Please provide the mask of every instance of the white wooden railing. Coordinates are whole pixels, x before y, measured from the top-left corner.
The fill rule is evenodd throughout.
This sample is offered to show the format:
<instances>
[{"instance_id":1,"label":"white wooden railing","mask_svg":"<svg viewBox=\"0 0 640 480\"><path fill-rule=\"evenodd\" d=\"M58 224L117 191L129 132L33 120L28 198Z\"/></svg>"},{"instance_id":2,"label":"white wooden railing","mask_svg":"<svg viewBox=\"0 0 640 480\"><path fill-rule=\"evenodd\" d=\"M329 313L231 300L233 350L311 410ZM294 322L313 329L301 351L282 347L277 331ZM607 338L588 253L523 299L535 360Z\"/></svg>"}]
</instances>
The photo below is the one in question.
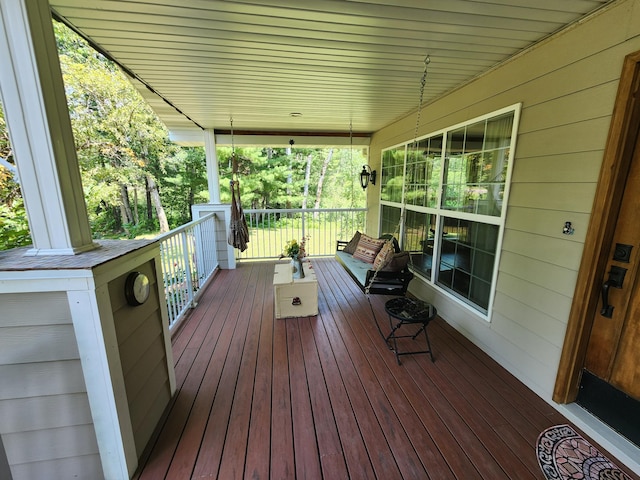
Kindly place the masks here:
<instances>
[{"instance_id":1,"label":"white wooden railing","mask_svg":"<svg viewBox=\"0 0 640 480\"><path fill-rule=\"evenodd\" d=\"M216 214L212 213L195 221L191 222L158 237L160 247L164 287L166 296L169 318L169 328L174 327L190 308L195 306L198 292L212 276L218 265L215 231L215 222Z\"/></svg>"},{"instance_id":2,"label":"white wooden railing","mask_svg":"<svg viewBox=\"0 0 640 480\"><path fill-rule=\"evenodd\" d=\"M306 237L306 251L309 256L329 256L335 254L336 240L349 240L357 230L364 231L367 208L351 208L349 209L254 209L243 210L249 227L250 239L247 250L243 252L236 251L236 257L240 260L246 260L276 258L281 254L285 244L292 239L301 240Z\"/></svg>"}]
</instances>

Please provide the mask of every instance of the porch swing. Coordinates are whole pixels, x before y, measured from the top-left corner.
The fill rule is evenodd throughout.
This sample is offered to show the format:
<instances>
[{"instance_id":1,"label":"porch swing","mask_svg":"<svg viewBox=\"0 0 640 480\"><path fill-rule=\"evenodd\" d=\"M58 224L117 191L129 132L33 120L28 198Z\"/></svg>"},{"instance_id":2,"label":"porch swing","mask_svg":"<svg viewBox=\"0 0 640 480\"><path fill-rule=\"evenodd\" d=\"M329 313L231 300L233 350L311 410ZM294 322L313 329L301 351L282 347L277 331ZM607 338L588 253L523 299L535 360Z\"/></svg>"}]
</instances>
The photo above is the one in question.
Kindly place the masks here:
<instances>
[{"instance_id":1,"label":"porch swing","mask_svg":"<svg viewBox=\"0 0 640 480\"><path fill-rule=\"evenodd\" d=\"M400 218L393 234L383 235L378 241L384 238L384 243L377 253L373 264L374 268L367 271L365 283L359 283L353 267L348 267L344 253L337 252L336 257L354 279L358 282L366 296L377 330L389 348L394 352L398 365L401 365L400 357L406 355L424 354L428 353L432 362L434 358L426 327L438 315L435 306L421 300L405 297L408 285L414 275L408 266L413 267L412 258L409 252L403 252L408 256L407 262L402 269L397 272L389 272L388 265L395 260L395 256L402 253L396 238L406 230L402 229L406 209L402 208ZM371 300L371 294L380 294L399 295L385 303L385 311L388 315L390 331L387 335L383 333ZM413 145L417 148L417 137L419 126L428 66L430 59L428 55L424 61L424 71L421 81L420 96ZM401 351L398 341L407 338L415 341L422 332L426 342L426 349L413 349ZM338 242L338 251L342 245L342 252L358 237L358 232L351 242ZM409 334L401 334L407 326L411 329ZM357 245L356 249L360 249L360 238ZM403 200L403 207L406 205L406 196Z\"/></svg>"},{"instance_id":2,"label":"porch swing","mask_svg":"<svg viewBox=\"0 0 640 480\"><path fill-rule=\"evenodd\" d=\"M395 235L386 235L377 240L362 234L358 231L350 241L337 240L335 258L352 278L366 295L373 294L396 295L405 296L409 283L414 275L407 267L410 256L403 263L396 255L403 255ZM350 122L350 134L351 156L353 149L352 124ZM367 175L365 167L363 167L362 175ZM393 268L390 264L396 264L398 268ZM367 185L361 180L364 189ZM397 226L398 233L401 226ZM406 251L403 256L408 256Z\"/></svg>"},{"instance_id":3,"label":"porch swing","mask_svg":"<svg viewBox=\"0 0 640 480\"><path fill-rule=\"evenodd\" d=\"M402 252L398 242L401 233L406 210L402 208L402 213L393 233L381 236L379 240L385 240L374 259L372 269L366 268L366 273L363 277L362 265L354 262L342 252L355 250L360 239L358 231L351 241L337 241L336 258L369 298L369 294L397 295L404 296L407 291L409 282L413 279L414 275L409 266L413 267L412 258L409 252ZM421 79L419 99L413 144L417 147L417 138L422 111L422 107L430 58L427 54L424 60L424 69ZM352 149L352 133L350 124L350 136ZM403 198L403 207L406 205L406 198ZM399 259L404 256L408 258Z\"/></svg>"}]
</instances>

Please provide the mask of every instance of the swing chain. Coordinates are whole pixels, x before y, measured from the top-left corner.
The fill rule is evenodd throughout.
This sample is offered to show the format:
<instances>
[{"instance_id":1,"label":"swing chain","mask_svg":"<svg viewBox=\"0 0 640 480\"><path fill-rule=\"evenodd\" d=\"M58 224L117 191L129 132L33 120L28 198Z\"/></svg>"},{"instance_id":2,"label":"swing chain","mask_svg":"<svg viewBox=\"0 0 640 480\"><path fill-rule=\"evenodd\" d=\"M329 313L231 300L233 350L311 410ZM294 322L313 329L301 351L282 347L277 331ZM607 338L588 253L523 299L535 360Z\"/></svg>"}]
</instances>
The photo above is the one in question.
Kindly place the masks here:
<instances>
[{"instance_id":1,"label":"swing chain","mask_svg":"<svg viewBox=\"0 0 640 480\"><path fill-rule=\"evenodd\" d=\"M427 76L428 72L428 66L430 63L430 57L428 54L424 60L424 71L421 79L419 100L416 124L414 134L414 145L417 145L417 138L421 115ZM374 274L365 289L364 294L369 298L371 288L377 277L381 267L378 267L374 272ZM399 238L401 231L401 226L404 222L405 210L402 209L398 224L392 238L387 240L387 242L393 242L393 237L397 231ZM412 264L412 258L410 254L409 259ZM375 310L374 313L374 319L375 317ZM351 129L350 134L351 136Z\"/></svg>"},{"instance_id":2,"label":"swing chain","mask_svg":"<svg viewBox=\"0 0 640 480\"><path fill-rule=\"evenodd\" d=\"M418 131L421 117L423 99L424 97L424 91L425 89L428 70L428 66L430 63L430 57L431 56L427 55L424 60L424 69L421 81L419 100L417 115L417 119L414 134L414 144L418 143L417 142Z\"/></svg>"}]
</instances>

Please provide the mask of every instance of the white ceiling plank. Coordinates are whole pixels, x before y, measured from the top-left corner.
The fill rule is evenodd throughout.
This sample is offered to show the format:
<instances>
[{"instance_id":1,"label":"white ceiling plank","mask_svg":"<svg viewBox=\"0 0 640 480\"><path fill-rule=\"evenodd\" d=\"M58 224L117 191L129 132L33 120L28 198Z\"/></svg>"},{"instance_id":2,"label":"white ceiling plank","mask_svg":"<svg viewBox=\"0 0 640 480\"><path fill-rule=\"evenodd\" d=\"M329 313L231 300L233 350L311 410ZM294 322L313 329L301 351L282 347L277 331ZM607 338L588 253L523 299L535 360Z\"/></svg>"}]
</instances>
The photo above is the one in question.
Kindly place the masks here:
<instances>
[{"instance_id":1,"label":"white ceiling plank","mask_svg":"<svg viewBox=\"0 0 640 480\"><path fill-rule=\"evenodd\" d=\"M167 125L188 129L192 119L204 128L226 128L231 113L241 129L345 130L349 118L361 132L373 132L416 108L425 55L432 57L424 98L426 103L468 81L610 2L603 0L428 0L316 0L307 3L296 0L169 0L50 0L53 11L138 78L133 82ZM300 110L304 115L300 118L290 118L289 113Z\"/></svg>"}]
</instances>

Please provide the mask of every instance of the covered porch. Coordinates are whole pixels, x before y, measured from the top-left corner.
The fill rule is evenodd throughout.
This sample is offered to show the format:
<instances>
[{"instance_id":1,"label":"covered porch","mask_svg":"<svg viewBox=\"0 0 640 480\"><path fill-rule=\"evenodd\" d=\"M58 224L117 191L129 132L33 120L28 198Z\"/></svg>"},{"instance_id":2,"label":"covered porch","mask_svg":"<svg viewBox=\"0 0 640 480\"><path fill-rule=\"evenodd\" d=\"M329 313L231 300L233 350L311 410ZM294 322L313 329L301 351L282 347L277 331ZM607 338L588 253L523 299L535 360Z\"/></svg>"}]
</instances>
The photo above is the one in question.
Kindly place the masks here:
<instances>
[{"instance_id":1,"label":"covered porch","mask_svg":"<svg viewBox=\"0 0 640 480\"><path fill-rule=\"evenodd\" d=\"M229 478L435 478L543 479L535 454L535 442L542 429L568 420L439 317L428 326L436 361L432 363L427 355L406 356L399 367L377 329L366 297L333 258L311 259L319 284L319 315L315 317L274 319L272 278L275 262L240 262L236 270L222 270L203 294L198 305L172 338L177 388L167 416L143 457L135 479ZM390 327L383 307L387 296L371 296L372 306L384 332Z\"/></svg>"},{"instance_id":2,"label":"covered porch","mask_svg":"<svg viewBox=\"0 0 640 480\"><path fill-rule=\"evenodd\" d=\"M588 340L574 325L590 327L582 310L585 295L596 309L597 291L582 295L604 273L606 251L594 240L602 217L596 200L615 196L598 177L617 159L605 154L624 59L640 49L640 0L577 0L569 13L555 9L553 1L527 8L506 2L488 11L486 2L464 0L465 13L441 3L439 15L413 1L400 6L384 2L320 2L291 13L294 2L274 2L254 13L246 2L188 2L188 10L154 1L92 1L0 0L0 54L9 68L0 70L3 100L21 173L34 244L27 254L48 267L30 271L26 258L14 269L0 269L1 342L0 478L45 478L54 471L92 478L234 478L239 476L321 478L541 478L533 447L537 436L547 426L570 420L630 468L638 470L638 448L573 403L572 390L560 398L554 388L566 342ZM51 27L52 12L117 61L169 127L174 140L205 145L211 208L224 226L229 205L220 205L216 146L232 143L228 127L233 116L237 142L258 142L266 137L278 144L316 145L320 142L368 147L370 168L382 170L382 154L400 143L459 125L515 104L523 106L511 193L501 219L504 236L492 292L496 301L484 317L428 280L414 281L411 293L437 305L442 316L429 327L436 359L432 365L427 356L408 357L400 367L376 331L367 300L332 259L315 261L320 283L320 313L317 318L274 320L270 281L273 263L235 263L234 253L216 256L222 269L173 338L159 280L164 273L157 243L131 244L123 255L92 239ZM365 232L378 235L385 201L380 183L368 189ZM128 304L127 278L140 270L152 281L151 298L144 306ZM125 353L138 360L138 341L153 338L157 353L126 365ZM424 99L415 97L426 53L433 61ZM242 27L231 35L244 43L211 40L230 25ZM376 316L385 325L384 298L373 298ZM235 88L259 70L265 83ZM221 62L199 62L215 50ZM561 228L569 219L575 228L568 237ZM295 43L281 47L286 31ZM269 55L256 51L256 45L268 46ZM158 381L145 389L140 378ZM145 328L131 328L146 318ZM344 6L353 18L342 18Z\"/></svg>"}]
</instances>

